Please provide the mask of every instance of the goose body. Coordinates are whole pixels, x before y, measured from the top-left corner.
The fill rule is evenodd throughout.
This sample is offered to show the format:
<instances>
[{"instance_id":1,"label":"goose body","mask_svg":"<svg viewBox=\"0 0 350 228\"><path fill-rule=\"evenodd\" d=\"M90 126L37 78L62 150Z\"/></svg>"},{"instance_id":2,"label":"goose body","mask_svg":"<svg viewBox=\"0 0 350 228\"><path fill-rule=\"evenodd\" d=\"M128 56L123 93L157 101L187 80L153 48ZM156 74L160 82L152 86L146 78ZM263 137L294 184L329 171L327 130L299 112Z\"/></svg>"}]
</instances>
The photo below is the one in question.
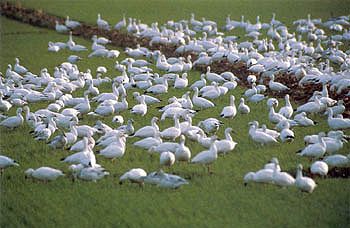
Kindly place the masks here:
<instances>
[{"instance_id":1,"label":"goose body","mask_svg":"<svg viewBox=\"0 0 350 228\"><path fill-rule=\"evenodd\" d=\"M337 155L333 155L325 157L323 160L328 166L332 168L335 167L340 167L338 168L346 167L350 167L350 154L347 156L346 156L339 154L335 154Z\"/></svg>"},{"instance_id":2,"label":"goose body","mask_svg":"<svg viewBox=\"0 0 350 228\"><path fill-rule=\"evenodd\" d=\"M244 183L246 186L249 182L264 183L272 183L273 181L273 174L274 170L272 169L262 169L256 172L251 172L247 173L244 177Z\"/></svg>"},{"instance_id":3,"label":"goose body","mask_svg":"<svg viewBox=\"0 0 350 228\"><path fill-rule=\"evenodd\" d=\"M157 133L159 130L159 128L157 124L155 123L159 120L158 119L157 117L153 117L151 121L151 126L146 126L141 128L137 130L134 134L135 137L139 137L143 138L150 137L154 137Z\"/></svg>"},{"instance_id":4,"label":"goose body","mask_svg":"<svg viewBox=\"0 0 350 228\"><path fill-rule=\"evenodd\" d=\"M63 172L60 170L49 167L40 167L40 168L33 170L35 169L31 169L31 168L25 171L26 176L45 181L51 181L55 180L61 176L64 176Z\"/></svg>"},{"instance_id":5,"label":"goose body","mask_svg":"<svg viewBox=\"0 0 350 228\"><path fill-rule=\"evenodd\" d=\"M181 135L180 138L180 142L178 147L175 151L175 157L176 161L184 161L189 162L191 157L191 153L190 149L186 146L185 145L185 136Z\"/></svg>"},{"instance_id":6,"label":"goose body","mask_svg":"<svg viewBox=\"0 0 350 228\"><path fill-rule=\"evenodd\" d=\"M196 163L206 165L208 165L208 171L209 169L209 165L216 161L218 156L217 152L217 148L215 142L216 141L215 137L212 137L211 140L211 145L209 150L202 151L192 158L191 163Z\"/></svg>"},{"instance_id":7,"label":"goose body","mask_svg":"<svg viewBox=\"0 0 350 228\"><path fill-rule=\"evenodd\" d=\"M196 88L198 87L194 88L194 95L192 99L193 105L198 107L202 109L211 108L211 107L215 107L214 103L204 98L200 97L198 97L198 88Z\"/></svg>"},{"instance_id":8,"label":"goose body","mask_svg":"<svg viewBox=\"0 0 350 228\"><path fill-rule=\"evenodd\" d=\"M285 172L278 171L277 169L278 161L277 159L273 159L273 161L275 164L275 168L273 172L273 183L279 186L284 187L293 186L295 183L295 179L289 174Z\"/></svg>"},{"instance_id":9,"label":"goose body","mask_svg":"<svg viewBox=\"0 0 350 228\"><path fill-rule=\"evenodd\" d=\"M151 147L160 145L162 142L162 141L159 137L159 136L157 137L147 137L134 143L133 145L137 147L139 147L145 149L150 149Z\"/></svg>"},{"instance_id":10,"label":"goose body","mask_svg":"<svg viewBox=\"0 0 350 228\"><path fill-rule=\"evenodd\" d=\"M236 116L237 112L237 110L235 104L234 105L235 98L232 94L230 97L230 105L223 108L222 112L221 112L220 116L224 118L234 118Z\"/></svg>"},{"instance_id":11,"label":"goose body","mask_svg":"<svg viewBox=\"0 0 350 228\"><path fill-rule=\"evenodd\" d=\"M300 163L297 168L297 175L295 183L296 187L300 189L302 191L309 192L307 193L312 193L315 187L316 187L316 183L310 178L306 177L303 177L302 172L303 167L302 166Z\"/></svg>"},{"instance_id":12,"label":"goose body","mask_svg":"<svg viewBox=\"0 0 350 228\"><path fill-rule=\"evenodd\" d=\"M311 166L310 170L312 174L314 174L322 176L326 176L328 172L328 167L327 163L326 163L323 161L317 161L315 162L311 165Z\"/></svg>"},{"instance_id":13,"label":"goose body","mask_svg":"<svg viewBox=\"0 0 350 228\"><path fill-rule=\"evenodd\" d=\"M244 98L242 98L244 97L240 98L240 102L238 107L238 111L242 114L249 114L250 112L250 107L244 103Z\"/></svg>"},{"instance_id":14,"label":"goose body","mask_svg":"<svg viewBox=\"0 0 350 228\"><path fill-rule=\"evenodd\" d=\"M299 151L298 155L303 156L305 156L315 158L321 158L326 152L326 145L322 137L323 136L322 133L319 133L318 137L319 141L318 143L308 145L308 146L303 149L304 150Z\"/></svg>"},{"instance_id":15,"label":"goose body","mask_svg":"<svg viewBox=\"0 0 350 228\"><path fill-rule=\"evenodd\" d=\"M160 156L160 165L163 166L172 166L175 162L175 155L171 152L165 151L167 152L162 152Z\"/></svg>"},{"instance_id":16,"label":"goose body","mask_svg":"<svg viewBox=\"0 0 350 228\"><path fill-rule=\"evenodd\" d=\"M226 138L222 140L217 140L215 143L217 148L217 152L218 154L222 153L225 154L231 151L236 147L237 143L233 141L231 136L230 133L232 130L232 128L229 128L225 129L225 136Z\"/></svg>"},{"instance_id":17,"label":"goose body","mask_svg":"<svg viewBox=\"0 0 350 228\"><path fill-rule=\"evenodd\" d=\"M142 185L143 185L144 181L144 180L147 175L146 171L140 168L135 168L133 169L132 169L123 174L119 179L119 184L121 184L124 182L129 180L130 182L135 183Z\"/></svg>"},{"instance_id":18,"label":"goose body","mask_svg":"<svg viewBox=\"0 0 350 228\"><path fill-rule=\"evenodd\" d=\"M350 119L348 118L335 118L333 117L333 113L332 109L328 109L328 117L327 121L330 128L334 130L346 129L350 128Z\"/></svg>"},{"instance_id":19,"label":"goose body","mask_svg":"<svg viewBox=\"0 0 350 228\"><path fill-rule=\"evenodd\" d=\"M17 115L15 116L9 117L4 120L0 122L0 126L3 126L7 128L12 129L16 128L22 125L24 120L23 116L21 115L22 111L22 108L18 108L17 111Z\"/></svg>"}]
</instances>

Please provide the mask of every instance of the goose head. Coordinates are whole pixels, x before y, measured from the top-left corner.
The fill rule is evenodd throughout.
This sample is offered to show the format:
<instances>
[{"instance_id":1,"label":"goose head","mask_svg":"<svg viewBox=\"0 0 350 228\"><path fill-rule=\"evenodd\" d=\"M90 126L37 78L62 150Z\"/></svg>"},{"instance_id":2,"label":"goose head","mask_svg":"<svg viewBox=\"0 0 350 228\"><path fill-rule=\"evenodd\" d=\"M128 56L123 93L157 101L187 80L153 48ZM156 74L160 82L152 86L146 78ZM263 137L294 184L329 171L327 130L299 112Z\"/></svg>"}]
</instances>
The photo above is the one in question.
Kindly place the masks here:
<instances>
[{"instance_id":1,"label":"goose head","mask_svg":"<svg viewBox=\"0 0 350 228\"><path fill-rule=\"evenodd\" d=\"M34 174L34 169L30 168L28 169L24 172L25 174L25 176L26 178L32 176L33 172Z\"/></svg>"}]
</instances>

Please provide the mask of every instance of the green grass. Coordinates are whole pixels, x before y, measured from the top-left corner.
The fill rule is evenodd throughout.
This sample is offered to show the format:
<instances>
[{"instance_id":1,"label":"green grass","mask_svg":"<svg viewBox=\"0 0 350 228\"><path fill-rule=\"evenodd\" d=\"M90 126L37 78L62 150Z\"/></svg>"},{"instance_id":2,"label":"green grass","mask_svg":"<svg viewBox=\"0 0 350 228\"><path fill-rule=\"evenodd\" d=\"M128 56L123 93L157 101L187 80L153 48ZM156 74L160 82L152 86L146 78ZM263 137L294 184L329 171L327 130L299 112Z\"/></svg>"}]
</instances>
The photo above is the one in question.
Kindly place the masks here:
<instances>
[{"instance_id":1,"label":"green grass","mask_svg":"<svg viewBox=\"0 0 350 228\"><path fill-rule=\"evenodd\" d=\"M278 157L283 170L294 171L298 162L309 167L309 160L295 156L295 151L303 147L302 139L306 135L328 130L324 117L315 118L321 123L317 127L303 128L294 128L297 140L290 144L282 144L260 147L249 139L247 122L257 120L261 123L268 123L266 103L256 105L250 104L252 112L247 116L238 115L232 120L223 120L225 124L218 133L221 138L226 127L232 127L237 133L232 136L239 143L232 153L217 160L213 166L214 174L209 176L202 166L177 164L169 170L190 179L189 185L174 191L146 185L142 190L133 184L118 185L118 177L129 169L139 167L149 172L158 169L158 157L151 158L143 151L131 146L136 139L128 139L126 155L115 163L97 156L98 162L111 171L111 176L96 183L82 182L72 183L68 177L46 184L25 180L23 171L31 167L50 166L67 171L67 165L60 163L59 159L69 154L67 151L49 149L44 142L35 142L29 133L30 129L26 124L13 131L0 128L0 153L16 159L21 163L21 167L7 169L0 180L0 227L7 227L58 227L123 226L137 227L192 226L210 227L227 226L260 227L264 226L285 227L305 227L309 226L330 227L345 227L349 224L350 184L348 179L316 179L318 186L313 194L303 194L295 188L283 189L270 185L260 185L252 184L244 187L242 181L244 174L249 171L256 170L274 156ZM148 22L156 20L179 19L187 16L193 11L212 19L223 19L229 11L235 20L243 12L252 19L257 13L269 19L272 11L276 12L279 19L289 21L306 15L309 11L316 16L327 18L332 10L337 15L348 13L346 2L340 7L336 7L338 3L312 1L299 10L291 11L307 3L298 1L294 4L288 1L283 4L273 1L256 4L252 1L241 3L227 1L210 7L204 2L192 2L185 5L185 1L160 3L151 1L145 7L137 7L139 2L134 1L127 4L123 2L100 1L93 4L91 0L71 3L67 1L24 1L23 5L44 9L59 15L69 15L77 19L94 23L96 12L101 12L109 20L118 21L122 11ZM54 66L64 61L72 53L65 51L57 54L47 52L47 41L65 41L68 37L48 30L35 28L0 17L1 28L0 69L4 73L8 63L14 63L14 58L19 56L22 64L26 66L35 74L45 66L51 73ZM241 87L217 100L217 109L200 111L193 121L195 125L201 120L210 116L218 116L222 108L229 103L229 94L234 94L238 101L243 91ZM85 71L88 67L94 71L98 65L105 65L110 71L106 74L114 77L119 74L113 68L114 60L97 58L87 59L87 53L83 53L84 60L78 64L80 70ZM133 116L136 129L149 123L152 117L161 115L153 105L146 117ZM164 105L168 97L181 95L186 91L170 89L169 93L161 97ZM187 141L193 156L204 149L197 144ZM80 124L94 124L97 119L92 117L84 117ZM48 102L30 105L33 111L47 106ZM194 71L189 73L191 83L199 78L199 73ZM100 92L111 91L111 84L100 86ZM91 42L77 38L73 39L80 44L90 46ZM111 126L116 127L111 121L112 117L106 117L101 120ZM172 125L172 119L161 123L161 129ZM350 147L348 143L339 153L348 154ZM157 15L154 8L158 3L162 9ZM125 119L130 118L131 114L127 111L122 113ZM130 107L136 103L128 97ZM83 91L77 91L74 95L81 96ZM171 11L175 3L180 6ZM9 114L13 115L16 110L12 109ZM125 58L123 54L118 60Z\"/></svg>"}]
</instances>

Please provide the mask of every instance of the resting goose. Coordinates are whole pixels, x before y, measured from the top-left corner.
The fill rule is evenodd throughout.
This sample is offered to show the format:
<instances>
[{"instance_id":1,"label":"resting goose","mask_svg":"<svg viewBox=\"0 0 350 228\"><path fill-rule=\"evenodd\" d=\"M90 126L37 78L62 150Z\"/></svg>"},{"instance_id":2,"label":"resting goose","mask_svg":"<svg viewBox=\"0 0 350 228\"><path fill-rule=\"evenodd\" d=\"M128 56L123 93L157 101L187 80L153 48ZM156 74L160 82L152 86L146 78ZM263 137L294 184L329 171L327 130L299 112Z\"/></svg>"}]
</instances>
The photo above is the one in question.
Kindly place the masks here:
<instances>
[{"instance_id":1,"label":"resting goose","mask_svg":"<svg viewBox=\"0 0 350 228\"><path fill-rule=\"evenodd\" d=\"M346 129L350 128L350 119L348 118L334 118L333 115L333 111L332 109L328 109L328 120L327 118L328 125L331 129L335 130Z\"/></svg>"},{"instance_id":2,"label":"resting goose","mask_svg":"<svg viewBox=\"0 0 350 228\"><path fill-rule=\"evenodd\" d=\"M160 136L165 139L171 139L172 141L176 141L174 140L181 135L181 131L180 127L179 118L178 114L175 114L174 118L174 122L175 126L174 127L170 127L160 132Z\"/></svg>"},{"instance_id":3,"label":"resting goose","mask_svg":"<svg viewBox=\"0 0 350 228\"><path fill-rule=\"evenodd\" d=\"M176 161L184 161L189 162L191 157L191 153L190 149L186 146L185 145L185 137L186 136L182 135L180 137L180 142L178 147L175 151L175 157Z\"/></svg>"},{"instance_id":4,"label":"resting goose","mask_svg":"<svg viewBox=\"0 0 350 228\"><path fill-rule=\"evenodd\" d=\"M277 167L279 164L277 158L273 158L272 160L275 165L275 168L273 174L273 183L279 186L284 187L293 186L295 183L295 179L289 174L285 172L278 171Z\"/></svg>"},{"instance_id":5,"label":"resting goose","mask_svg":"<svg viewBox=\"0 0 350 228\"><path fill-rule=\"evenodd\" d=\"M146 138L147 137L154 137L159 131L159 126L158 128L157 121L160 120L156 117L153 117L151 121L151 126L145 126L139 129L135 132L133 136L136 137Z\"/></svg>"},{"instance_id":6,"label":"resting goose","mask_svg":"<svg viewBox=\"0 0 350 228\"><path fill-rule=\"evenodd\" d=\"M290 124L289 124L288 120L285 120L281 121L282 126L282 130L280 134L280 138L282 142L290 142L294 140L295 136L294 137L294 133L293 131L288 128L290 128Z\"/></svg>"},{"instance_id":7,"label":"resting goose","mask_svg":"<svg viewBox=\"0 0 350 228\"><path fill-rule=\"evenodd\" d=\"M200 97L198 97L198 89L196 86L194 89L194 94L192 98L193 105L199 107L200 109L204 109L208 108L215 107L214 103L204 98Z\"/></svg>"},{"instance_id":8,"label":"resting goose","mask_svg":"<svg viewBox=\"0 0 350 228\"><path fill-rule=\"evenodd\" d=\"M238 111L242 114L248 114L250 113L250 109L249 106L244 103L244 101L245 101L243 97L241 99L240 97L240 102L238 107Z\"/></svg>"},{"instance_id":9,"label":"resting goose","mask_svg":"<svg viewBox=\"0 0 350 228\"><path fill-rule=\"evenodd\" d=\"M217 153L219 154L221 153L226 154L231 151L236 147L237 143L234 141L233 140L230 134L230 133L232 130L232 128L226 128L225 131L225 139L221 140L217 140L215 143L217 148Z\"/></svg>"},{"instance_id":10,"label":"resting goose","mask_svg":"<svg viewBox=\"0 0 350 228\"><path fill-rule=\"evenodd\" d=\"M350 167L350 154L349 154L346 156L339 154L335 154L337 155L333 155L325 157L323 160L330 168L337 167L341 168L344 167Z\"/></svg>"},{"instance_id":11,"label":"resting goose","mask_svg":"<svg viewBox=\"0 0 350 228\"><path fill-rule=\"evenodd\" d=\"M138 114L142 116L146 115L147 111L147 104L145 102L145 97L142 95L141 94L140 102L141 103L134 106L133 107L131 111L131 113L136 114Z\"/></svg>"},{"instance_id":12,"label":"resting goose","mask_svg":"<svg viewBox=\"0 0 350 228\"><path fill-rule=\"evenodd\" d=\"M326 152L326 145L323 139L323 136L326 135L322 132L321 131L318 135L318 143L308 145L308 146L303 149L298 151L297 154L300 156L304 156L314 158L319 158L323 157Z\"/></svg>"}]
</instances>

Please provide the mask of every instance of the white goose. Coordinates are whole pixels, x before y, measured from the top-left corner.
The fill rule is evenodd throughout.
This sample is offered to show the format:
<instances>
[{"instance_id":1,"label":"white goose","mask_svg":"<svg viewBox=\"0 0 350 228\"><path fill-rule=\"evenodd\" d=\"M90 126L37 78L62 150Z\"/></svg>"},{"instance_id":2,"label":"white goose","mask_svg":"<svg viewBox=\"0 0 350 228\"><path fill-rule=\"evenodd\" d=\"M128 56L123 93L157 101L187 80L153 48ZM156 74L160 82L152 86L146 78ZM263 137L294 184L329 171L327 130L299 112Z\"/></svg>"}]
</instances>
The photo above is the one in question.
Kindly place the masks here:
<instances>
[{"instance_id":1,"label":"white goose","mask_svg":"<svg viewBox=\"0 0 350 228\"><path fill-rule=\"evenodd\" d=\"M153 137L159 132L159 128L157 124L157 121L160 120L156 117L153 117L151 120L151 126L146 126L139 129L135 132L133 136L136 137L146 138L147 137Z\"/></svg>"},{"instance_id":2,"label":"white goose","mask_svg":"<svg viewBox=\"0 0 350 228\"><path fill-rule=\"evenodd\" d=\"M190 149L186 146L185 145L185 137L186 136L182 135L180 137L180 142L178 147L175 151L175 157L176 161L184 161L189 162L191 157L191 153Z\"/></svg>"},{"instance_id":3,"label":"white goose","mask_svg":"<svg viewBox=\"0 0 350 228\"><path fill-rule=\"evenodd\" d=\"M327 111L328 113L328 117L327 121L330 128L335 130L346 129L350 128L350 119L348 118L334 118L333 115L333 111L332 109L328 109Z\"/></svg>"},{"instance_id":4,"label":"white goose","mask_svg":"<svg viewBox=\"0 0 350 228\"><path fill-rule=\"evenodd\" d=\"M235 100L235 99L234 95L230 95L230 105L223 108L222 113L221 111L220 117L225 118L234 118L236 116L237 112L237 110L234 102Z\"/></svg>"},{"instance_id":5,"label":"white goose","mask_svg":"<svg viewBox=\"0 0 350 228\"><path fill-rule=\"evenodd\" d=\"M91 181L95 182L110 174L109 172L105 171L105 169L101 167L98 166L96 167L85 166L81 164L76 165L74 164L69 167L69 170L71 170L74 178L78 178L87 181Z\"/></svg>"},{"instance_id":6,"label":"white goose","mask_svg":"<svg viewBox=\"0 0 350 228\"><path fill-rule=\"evenodd\" d=\"M190 87L193 91L195 89L193 88L197 88L199 89L207 85L206 84L205 74L203 74L200 76L200 80L197 81L193 83Z\"/></svg>"},{"instance_id":7,"label":"white goose","mask_svg":"<svg viewBox=\"0 0 350 228\"><path fill-rule=\"evenodd\" d=\"M0 110L1 112L5 112L9 111L12 106L11 103L5 100L3 100L3 94L1 90L0 93Z\"/></svg>"},{"instance_id":8,"label":"white goose","mask_svg":"<svg viewBox=\"0 0 350 228\"><path fill-rule=\"evenodd\" d=\"M142 116L146 115L147 111L147 104L145 102L145 97L142 95L141 94L140 102L141 103L134 106L133 107L131 111L131 113L136 114L138 114Z\"/></svg>"},{"instance_id":9,"label":"white goose","mask_svg":"<svg viewBox=\"0 0 350 228\"><path fill-rule=\"evenodd\" d=\"M163 166L172 166L175 162L175 156L172 152L166 151L167 152L162 152L160 156L160 165Z\"/></svg>"},{"instance_id":10,"label":"white goose","mask_svg":"<svg viewBox=\"0 0 350 228\"><path fill-rule=\"evenodd\" d=\"M293 186L295 183L295 179L289 174L285 172L278 171L277 166L278 168L279 163L277 159L278 158L273 158L272 160L275 165L275 168L273 174L273 183L279 186L284 187Z\"/></svg>"},{"instance_id":11,"label":"white goose","mask_svg":"<svg viewBox=\"0 0 350 228\"><path fill-rule=\"evenodd\" d=\"M307 193L312 193L314 189L317 185L316 184L312 179L307 177L303 177L302 170L303 168L301 164L300 163L297 167L297 172L295 184L297 188L298 188L302 191L309 192Z\"/></svg>"},{"instance_id":12,"label":"white goose","mask_svg":"<svg viewBox=\"0 0 350 228\"><path fill-rule=\"evenodd\" d=\"M290 124L289 124L288 120L285 120L281 121L282 126L282 130L280 134L280 138L282 142L290 142L294 140L295 136L294 137L294 133L293 131L288 128L290 128Z\"/></svg>"},{"instance_id":13,"label":"white goose","mask_svg":"<svg viewBox=\"0 0 350 228\"><path fill-rule=\"evenodd\" d=\"M28 72L28 69L23 66L21 66L18 58L15 58L15 62L16 62L14 65L14 71L20 74L24 74Z\"/></svg>"},{"instance_id":14,"label":"white goose","mask_svg":"<svg viewBox=\"0 0 350 228\"><path fill-rule=\"evenodd\" d=\"M312 174L322 176L326 176L328 172L328 166L326 162L322 161L317 161L315 162L311 165L310 170Z\"/></svg>"},{"instance_id":15,"label":"white goose","mask_svg":"<svg viewBox=\"0 0 350 228\"><path fill-rule=\"evenodd\" d=\"M96 15L98 16L97 20L97 24L99 29L109 30L110 28L110 27L107 21L106 21L102 19L101 20L101 16L100 14Z\"/></svg>"},{"instance_id":16,"label":"white goose","mask_svg":"<svg viewBox=\"0 0 350 228\"><path fill-rule=\"evenodd\" d=\"M216 137L214 136L212 136L211 141L211 145L209 150L206 150L199 153L196 156L192 158L191 163L196 163L200 164L207 165L208 169L208 172L210 172L210 164L211 164L218 159L216 158L218 157L216 144L215 145Z\"/></svg>"},{"instance_id":17,"label":"white goose","mask_svg":"<svg viewBox=\"0 0 350 228\"><path fill-rule=\"evenodd\" d=\"M273 74L270 77L269 86L270 90L277 92L284 92L290 90L290 88L289 88L283 84L278 82L275 82L274 80L275 78Z\"/></svg>"},{"instance_id":18,"label":"white goose","mask_svg":"<svg viewBox=\"0 0 350 228\"><path fill-rule=\"evenodd\" d=\"M64 176L63 172L60 170L49 167L41 167L35 170L31 168L30 168L25 171L26 177L31 177L44 181L49 181L56 180L58 177L63 176Z\"/></svg>"},{"instance_id":19,"label":"white goose","mask_svg":"<svg viewBox=\"0 0 350 228\"><path fill-rule=\"evenodd\" d=\"M302 112L294 116L294 121L300 126L305 126L303 127L311 126L315 126L316 124L317 123L312 120L313 119L308 118L306 112Z\"/></svg>"},{"instance_id":20,"label":"white goose","mask_svg":"<svg viewBox=\"0 0 350 228\"><path fill-rule=\"evenodd\" d=\"M221 153L226 154L231 151L236 147L237 143L238 142L233 141L232 137L231 137L230 133L232 130L232 128L226 128L225 131L225 139L221 140L217 140L215 143L217 148L217 153L219 154Z\"/></svg>"},{"instance_id":21,"label":"white goose","mask_svg":"<svg viewBox=\"0 0 350 228\"><path fill-rule=\"evenodd\" d=\"M337 155L333 155L325 157L323 160L330 168L337 167L341 168L346 167L350 167L350 154L346 156L339 154L335 154Z\"/></svg>"},{"instance_id":22,"label":"white goose","mask_svg":"<svg viewBox=\"0 0 350 228\"><path fill-rule=\"evenodd\" d=\"M218 74L214 73L211 72L211 69L209 65L207 68L206 77L209 81L218 82L224 82L226 81L223 77Z\"/></svg>"},{"instance_id":23,"label":"white goose","mask_svg":"<svg viewBox=\"0 0 350 228\"><path fill-rule=\"evenodd\" d=\"M250 125L249 134L253 140L254 141L261 144L262 146L266 144L273 143L277 143L277 140L272 136L262 131L258 131L257 128L257 123L255 120L254 122L250 122L249 125Z\"/></svg>"},{"instance_id":24,"label":"white goose","mask_svg":"<svg viewBox=\"0 0 350 228\"><path fill-rule=\"evenodd\" d=\"M160 94L169 92L168 91L168 84L167 79L163 78L163 83L161 84L154 85L150 87L146 90L147 93Z\"/></svg>"},{"instance_id":25,"label":"white goose","mask_svg":"<svg viewBox=\"0 0 350 228\"><path fill-rule=\"evenodd\" d=\"M134 145L134 146L142 148L147 150L154 146L157 146L161 144L162 143L162 139L160 138L159 133L157 133L153 136L147 137L132 144Z\"/></svg>"},{"instance_id":26,"label":"white goose","mask_svg":"<svg viewBox=\"0 0 350 228\"><path fill-rule=\"evenodd\" d=\"M0 122L0 126L3 126L12 130L13 129L18 127L22 125L24 120L24 119L21 113L22 113L22 108L18 108L16 112L18 114L15 116L9 117L6 119Z\"/></svg>"},{"instance_id":27,"label":"white goose","mask_svg":"<svg viewBox=\"0 0 350 228\"><path fill-rule=\"evenodd\" d=\"M144 179L148 176L147 175L146 171L140 168L135 168L133 169L132 169L123 174L119 179L119 183L120 185L124 182L128 180L133 183L136 183L143 187L144 183Z\"/></svg>"},{"instance_id":28,"label":"white goose","mask_svg":"<svg viewBox=\"0 0 350 228\"><path fill-rule=\"evenodd\" d=\"M326 145L323 139L323 136L326 135L322 132L321 131L318 135L318 141L320 142L313 144L311 144L304 148L304 149L297 152L298 155L303 156L314 158L319 158L323 157L326 152Z\"/></svg>"},{"instance_id":29,"label":"white goose","mask_svg":"<svg viewBox=\"0 0 350 228\"><path fill-rule=\"evenodd\" d=\"M170 139L174 141L175 141L175 139L181 135L181 130L179 121L179 117L178 114L175 114L174 119L174 126L172 127L170 127L160 132L160 136L165 139Z\"/></svg>"},{"instance_id":30,"label":"white goose","mask_svg":"<svg viewBox=\"0 0 350 228\"><path fill-rule=\"evenodd\" d=\"M286 116L285 118L284 116L280 114L275 112L274 106L271 106L269 112L269 118L270 122L275 123L273 124L278 124L280 122L284 120L286 120Z\"/></svg>"},{"instance_id":31,"label":"white goose","mask_svg":"<svg viewBox=\"0 0 350 228\"><path fill-rule=\"evenodd\" d=\"M2 174L3 170L9 167L14 166L19 166L18 162L6 156L2 155L0 155L0 174Z\"/></svg>"},{"instance_id":32,"label":"white goose","mask_svg":"<svg viewBox=\"0 0 350 228\"><path fill-rule=\"evenodd\" d=\"M149 95L144 95L146 94L142 95L145 96L145 100L146 104L151 104L160 103L160 100L159 99ZM140 102L140 100L141 96L139 92L133 92L133 95L136 100Z\"/></svg>"},{"instance_id":33,"label":"white goose","mask_svg":"<svg viewBox=\"0 0 350 228\"><path fill-rule=\"evenodd\" d=\"M194 105L200 108L200 109L204 109L208 108L215 107L214 103L204 98L200 97L198 97L198 89L196 86L194 89L194 94L192 98L193 105Z\"/></svg>"},{"instance_id":34,"label":"white goose","mask_svg":"<svg viewBox=\"0 0 350 228\"><path fill-rule=\"evenodd\" d=\"M280 109L278 113L282 115L286 118L289 119L293 114L293 108L290 102L289 95L290 94L286 94L285 97L285 106Z\"/></svg>"},{"instance_id":35,"label":"white goose","mask_svg":"<svg viewBox=\"0 0 350 228\"><path fill-rule=\"evenodd\" d=\"M182 76L183 77L181 77L177 75L175 80L174 87L175 88L179 89L186 88L188 85L187 73L183 73Z\"/></svg>"},{"instance_id":36,"label":"white goose","mask_svg":"<svg viewBox=\"0 0 350 228\"><path fill-rule=\"evenodd\" d=\"M238 111L242 114L249 114L250 112L250 107L244 103L245 101L243 97L241 99L240 97L240 102L238 107Z\"/></svg>"}]
</instances>

